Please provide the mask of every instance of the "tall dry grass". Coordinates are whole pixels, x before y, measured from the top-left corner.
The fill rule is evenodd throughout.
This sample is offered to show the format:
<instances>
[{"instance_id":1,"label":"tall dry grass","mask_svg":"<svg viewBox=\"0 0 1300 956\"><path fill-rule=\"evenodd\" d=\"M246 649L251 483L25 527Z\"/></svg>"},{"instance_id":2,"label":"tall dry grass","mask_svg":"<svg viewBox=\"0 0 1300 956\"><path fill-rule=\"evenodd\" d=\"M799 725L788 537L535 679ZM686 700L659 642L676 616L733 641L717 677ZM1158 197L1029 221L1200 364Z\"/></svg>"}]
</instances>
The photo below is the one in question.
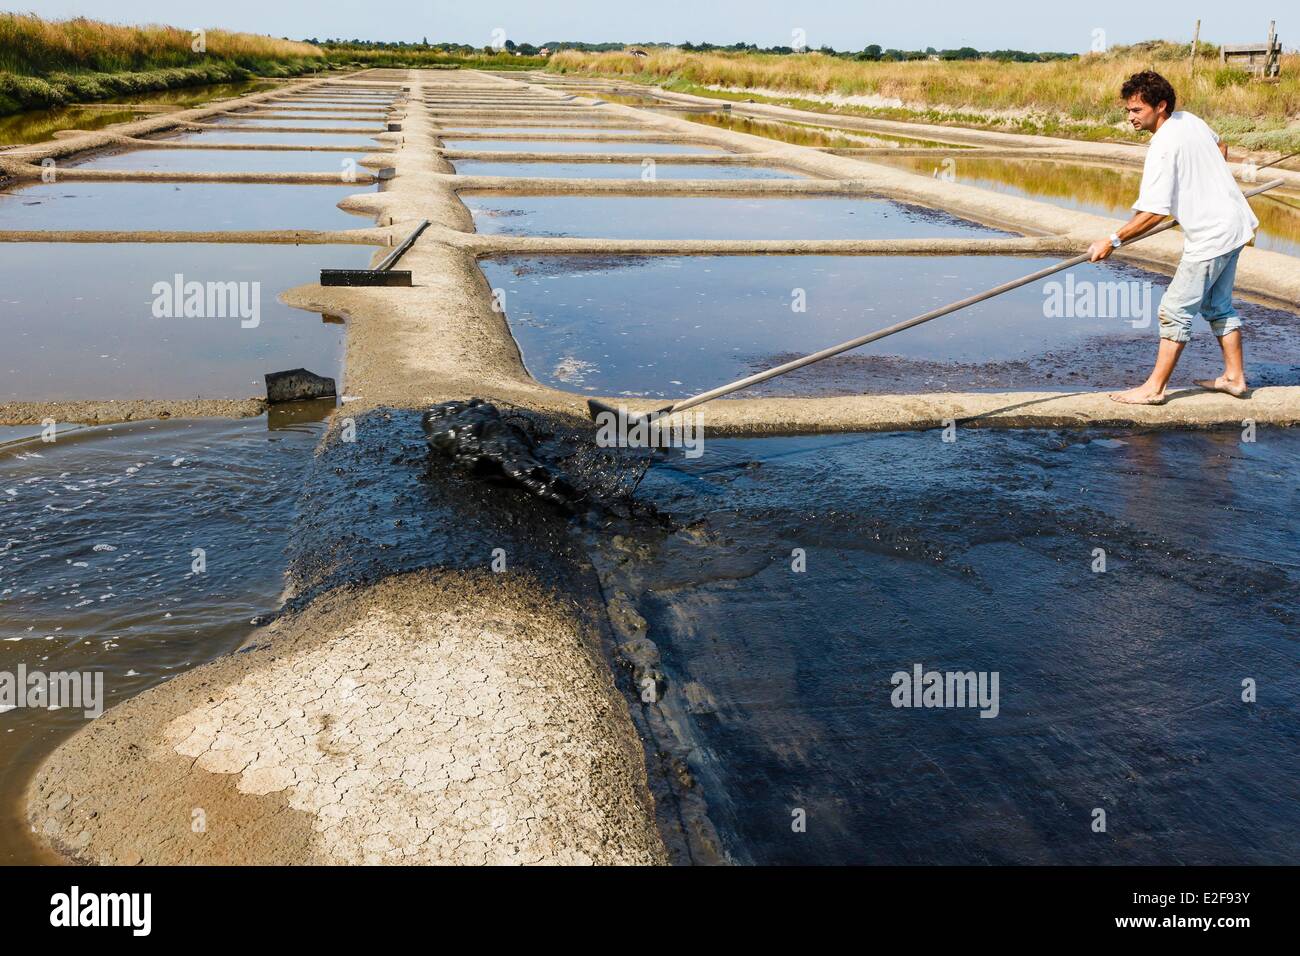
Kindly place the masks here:
<instances>
[{"instance_id":1,"label":"tall dry grass","mask_svg":"<svg viewBox=\"0 0 1300 956\"><path fill-rule=\"evenodd\" d=\"M53 22L31 14L0 13L0 70L19 75L32 76L75 71L111 73L194 66L213 58L241 65L322 57L321 51L314 45L264 36L216 30L206 31L206 52L193 51L194 36L189 30L157 25L127 27L81 18Z\"/></svg>"},{"instance_id":2,"label":"tall dry grass","mask_svg":"<svg viewBox=\"0 0 1300 956\"><path fill-rule=\"evenodd\" d=\"M326 66L323 51L311 44L219 30L205 31L200 50L194 50L196 38L190 31L164 26L125 27L82 18L52 22L30 14L0 13L0 115L40 108L57 107L72 102L101 100L153 91L240 80L251 76L292 76Z\"/></svg>"},{"instance_id":3,"label":"tall dry grass","mask_svg":"<svg viewBox=\"0 0 1300 956\"><path fill-rule=\"evenodd\" d=\"M867 62L840 59L819 53L788 55L657 50L642 58L623 52L599 53L563 51L551 57L547 68L555 72L615 76L659 83L680 89L716 87L734 91L775 91L792 98L825 99L866 96L860 111L896 116L917 115L930 119L974 122L987 126L1063 135L1130 137L1117 93L1124 79L1138 70L1157 68L1179 91L1179 104L1214 122L1229 140L1264 149L1300 139L1300 55L1284 56L1280 82L1260 83L1237 71L1220 69L1216 56L1200 57L1194 80L1189 59L1170 57L1171 45L1156 45L1065 61L1023 63L982 60L957 61Z\"/></svg>"}]
</instances>

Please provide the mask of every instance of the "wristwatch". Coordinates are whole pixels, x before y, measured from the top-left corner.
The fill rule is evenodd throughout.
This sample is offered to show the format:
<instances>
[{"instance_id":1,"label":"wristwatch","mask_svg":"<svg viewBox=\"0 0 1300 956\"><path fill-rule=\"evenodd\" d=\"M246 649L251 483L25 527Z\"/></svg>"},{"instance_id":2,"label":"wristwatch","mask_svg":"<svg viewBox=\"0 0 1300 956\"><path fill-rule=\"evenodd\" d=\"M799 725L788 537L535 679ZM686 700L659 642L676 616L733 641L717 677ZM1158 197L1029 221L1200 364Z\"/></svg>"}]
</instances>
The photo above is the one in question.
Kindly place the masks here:
<instances>
[{"instance_id":1,"label":"wristwatch","mask_svg":"<svg viewBox=\"0 0 1300 956\"><path fill-rule=\"evenodd\" d=\"M1119 237L1117 233L1112 233L1110 237L1110 242L1112 247L1117 249L1122 245L1122 241Z\"/></svg>"}]
</instances>

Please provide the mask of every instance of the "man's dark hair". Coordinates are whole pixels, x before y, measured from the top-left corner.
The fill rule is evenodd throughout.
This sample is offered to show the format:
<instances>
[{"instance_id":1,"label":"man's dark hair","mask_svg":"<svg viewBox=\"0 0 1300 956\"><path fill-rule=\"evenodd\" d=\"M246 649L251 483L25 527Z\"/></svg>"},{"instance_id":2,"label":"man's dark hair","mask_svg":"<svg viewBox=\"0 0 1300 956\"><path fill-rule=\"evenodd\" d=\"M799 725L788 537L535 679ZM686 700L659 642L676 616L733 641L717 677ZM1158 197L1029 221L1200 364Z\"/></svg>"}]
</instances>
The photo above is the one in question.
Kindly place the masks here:
<instances>
[{"instance_id":1,"label":"man's dark hair","mask_svg":"<svg viewBox=\"0 0 1300 956\"><path fill-rule=\"evenodd\" d=\"M1132 75L1126 80L1121 89L1121 97L1126 100L1134 95L1138 95L1149 106L1157 109L1162 101L1166 102L1168 114L1172 114L1175 110L1176 96L1174 88L1164 77L1153 71L1144 71Z\"/></svg>"}]
</instances>

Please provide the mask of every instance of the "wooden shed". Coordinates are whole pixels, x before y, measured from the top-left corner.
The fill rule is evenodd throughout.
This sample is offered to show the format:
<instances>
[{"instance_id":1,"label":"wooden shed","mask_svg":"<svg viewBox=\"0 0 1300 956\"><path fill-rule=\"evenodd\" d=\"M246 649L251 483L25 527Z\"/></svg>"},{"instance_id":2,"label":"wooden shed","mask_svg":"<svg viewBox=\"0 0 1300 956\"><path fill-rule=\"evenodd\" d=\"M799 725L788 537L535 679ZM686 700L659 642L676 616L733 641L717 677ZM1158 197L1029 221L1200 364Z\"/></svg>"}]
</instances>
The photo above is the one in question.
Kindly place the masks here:
<instances>
[{"instance_id":1,"label":"wooden shed","mask_svg":"<svg viewBox=\"0 0 1300 956\"><path fill-rule=\"evenodd\" d=\"M1264 43L1225 45L1220 48L1220 61L1222 65L1240 69L1262 78L1276 78L1280 72L1281 42L1275 33L1275 22L1270 24L1268 39Z\"/></svg>"}]
</instances>

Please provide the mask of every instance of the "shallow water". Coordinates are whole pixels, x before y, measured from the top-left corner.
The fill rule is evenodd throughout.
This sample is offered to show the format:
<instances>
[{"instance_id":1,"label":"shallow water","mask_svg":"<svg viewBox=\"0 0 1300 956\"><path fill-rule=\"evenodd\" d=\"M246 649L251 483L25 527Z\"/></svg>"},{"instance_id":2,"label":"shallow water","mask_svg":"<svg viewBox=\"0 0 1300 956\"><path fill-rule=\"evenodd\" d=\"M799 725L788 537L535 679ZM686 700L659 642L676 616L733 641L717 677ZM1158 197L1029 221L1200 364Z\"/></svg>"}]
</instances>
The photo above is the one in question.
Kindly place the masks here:
<instances>
[{"instance_id":1,"label":"shallow water","mask_svg":"<svg viewBox=\"0 0 1300 956\"><path fill-rule=\"evenodd\" d=\"M487 113L530 111L542 111L559 116L568 114L576 117L585 114L595 114L597 110L586 104L579 104L571 100L562 100L541 95L510 94L506 96L488 96L478 93L469 93L458 96L425 96L422 101L432 113L440 115L447 113L462 116L481 111ZM508 119L520 119L513 116Z\"/></svg>"},{"instance_id":2,"label":"shallow water","mask_svg":"<svg viewBox=\"0 0 1300 956\"><path fill-rule=\"evenodd\" d=\"M353 114L347 119L354 120L360 119L375 122L381 121L392 111L403 107L396 107L389 101L294 100L257 103L251 109L277 113L295 113L300 118L318 117L325 118L333 114ZM244 115L243 111L235 111L232 116Z\"/></svg>"},{"instance_id":3,"label":"shallow water","mask_svg":"<svg viewBox=\"0 0 1300 956\"><path fill-rule=\"evenodd\" d=\"M67 130L94 131L116 124L125 123L148 118L157 115L154 111L133 110L128 107L113 109L63 107L57 109L31 111L0 117L0 146L38 143L52 139L54 133Z\"/></svg>"},{"instance_id":4,"label":"shallow water","mask_svg":"<svg viewBox=\"0 0 1300 956\"><path fill-rule=\"evenodd\" d=\"M505 289L505 312L531 375L548 385L597 394L660 397L692 394L922 313L1051 264L1053 259L993 256L855 257L815 256L569 257L506 257L479 262L492 289ZM1078 266L1065 278L1045 280L753 388L746 395L793 395L1029 388L1114 387L1144 379L1154 355L1158 304L1169 278L1124 265ZM1247 330L1249 364L1255 384L1300 384L1300 316L1238 302ZM1144 309L1046 314L1055 287L1062 301L1074 301L1068 290L1120 281ZM1174 384L1221 371L1221 359L1205 324L1198 320Z\"/></svg>"},{"instance_id":5,"label":"shallow water","mask_svg":"<svg viewBox=\"0 0 1300 956\"><path fill-rule=\"evenodd\" d=\"M321 94L299 93L278 98L272 101L276 103L291 102L314 105L373 105L377 104L386 105L390 104L396 97L390 94L380 95L370 95L345 91L334 91Z\"/></svg>"},{"instance_id":6,"label":"shallow water","mask_svg":"<svg viewBox=\"0 0 1300 956\"><path fill-rule=\"evenodd\" d=\"M275 610L284 584L285 538L321 426L311 421L269 423L265 417L238 421L209 420L146 422L61 432L53 443L0 444L0 653L0 671L102 671L106 705L113 705L182 671L234 650L253 631L252 618ZM84 711L21 708L0 714L0 863L48 862L47 855L31 844L20 803L22 791L39 761L62 739L85 724ZM204 550L205 572L193 574L196 548Z\"/></svg>"},{"instance_id":7,"label":"shallow water","mask_svg":"<svg viewBox=\"0 0 1300 956\"><path fill-rule=\"evenodd\" d=\"M723 148L702 144L643 141L627 142L518 140L499 139L487 140L465 140L452 138L441 138L442 145L449 150L476 151L508 151L562 153L625 153L631 155L691 154L724 152Z\"/></svg>"},{"instance_id":8,"label":"shallow water","mask_svg":"<svg viewBox=\"0 0 1300 956\"><path fill-rule=\"evenodd\" d=\"M320 268L368 268L374 249L365 246L197 244L71 244L10 243L0 257L0 306L6 342L0 357L0 400L30 401L127 398L243 398L265 394L265 373L302 366L335 378L341 390L344 325L279 303L277 294L296 285L318 281ZM247 304L257 304L256 326L244 327L254 312L228 308L227 317L155 318L155 282L172 288L179 273L185 282L261 283L255 297L249 284ZM56 260L60 271L59 282L35 279L48 273Z\"/></svg>"},{"instance_id":9,"label":"shallow water","mask_svg":"<svg viewBox=\"0 0 1300 956\"><path fill-rule=\"evenodd\" d=\"M1300 807L1293 796L1300 755L1294 730L1300 693L1293 638L1300 610L1297 492L1300 434L1264 429L1252 445L1229 433L1115 434L1089 442L1074 434L960 431L954 444L937 433L706 441L704 457L652 468L640 494L670 512L684 530L624 547L622 575L660 648L670 696L696 746L689 766L734 859L758 863L986 864L1013 863L1177 864L1286 863L1300 851ZM918 664L926 670L999 672L999 713L986 720L974 709L893 707L891 677ZM1254 705L1240 699L1246 677L1269 689ZM1107 811L1107 832L1091 832L1094 807ZM792 571L795 548L804 550L806 571ZM1097 547L1105 550L1106 572L1094 573ZM806 813L806 833L791 827L798 809Z\"/></svg>"},{"instance_id":10,"label":"shallow water","mask_svg":"<svg viewBox=\"0 0 1300 956\"><path fill-rule=\"evenodd\" d=\"M381 122L389 111L386 107L362 105L353 106L309 105L296 105L280 103L261 103L243 110L235 110L225 115L229 117L242 117L251 119L266 118L254 115L255 112L270 112L280 115L287 115L296 120L307 119L327 119L334 116L351 120L367 120L373 122Z\"/></svg>"},{"instance_id":11,"label":"shallow water","mask_svg":"<svg viewBox=\"0 0 1300 956\"><path fill-rule=\"evenodd\" d=\"M657 105L665 105L665 101L647 94L643 94L618 91L593 89L589 90L575 90L564 91L576 96L600 99L608 102L634 106Z\"/></svg>"},{"instance_id":12,"label":"shallow water","mask_svg":"<svg viewBox=\"0 0 1300 956\"><path fill-rule=\"evenodd\" d=\"M279 81L268 79L253 79L239 82L176 89L116 98L113 102L147 105L169 105L185 108L191 108L219 100L274 90L283 84Z\"/></svg>"},{"instance_id":13,"label":"shallow water","mask_svg":"<svg viewBox=\"0 0 1300 956\"><path fill-rule=\"evenodd\" d=\"M54 132L71 129L94 130L117 123L158 115L156 111L133 111L129 107L133 105L159 105L174 106L177 110L195 107L205 103L269 89L277 84L267 81L246 81L248 82L195 87L129 96L115 97L111 103L89 108L70 106L46 110L36 110L0 117L0 146L15 144L40 142L49 139ZM102 108L120 103L128 108L120 110Z\"/></svg>"},{"instance_id":14,"label":"shallow water","mask_svg":"<svg viewBox=\"0 0 1300 956\"><path fill-rule=\"evenodd\" d=\"M76 168L137 171L230 172L336 172L341 175L353 173L363 174L372 171L358 164L368 151L362 150L354 154L335 151L225 150L203 150L152 148L143 148L96 156L74 164Z\"/></svg>"},{"instance_id":15,"label":"shallow water","mask_svg":"<svg viewBox=\"0 0 1300 956\"><path fill-rule=\"evenodd\" d=\"M172 183L102 181L98 182L41 183L0 192L0 230L170 230L203 231L312 229L319 230L348 230L372 225L371 218L346 213L336 205L345 197L377 189L374 184L302 185L196 182Z\"/></svg>"},{"instance_id":16,"label":"shallow water","mask_svg":"<svg viewBox=\"0 0 1300 956\"><path fill-rule=\"evenodd\" d=\"M200 142L208 144L273 145L308 146L343 146L354 147L364 150L373 146L373 136L365 131L349 130L345 132L352 137L347 139L342 133L234 131L207 130L185 133L173 138L186 142Z\"/></svg>"},{"instance_id":17,"label":"shallow water","mask_svg":"<svg viewBox=\"0 0 1300 956\"><path fill-rule=\"evenodd\" d=\"M464 192L459 195L473 215L477 231L487 234L563 236L646 239L795 239L993 237L1008 234L935 211L877 198L811 197L776 197L544 196L504 196Z\"/></svg>"},{"instance_id":18,"label":"shallow water","mask_svg":"<svg viewBox=\"0 0 1300 956\"><path fill-rule=\"evenodd\" d=\"M951 173L956 181L1009 194L1043 201L1063 207L1126 220L1132 215L1131 205L1137 198L1141 181L1141 170L1118 169L1087 164L988 159L980 159L967 153L932 159L925 157L871 157L870 161L929 175ZM1265 195L1252 198L1250 203L1260 222L1256 243L1257 247L1300 257L1300 201L1292 196ZM1261 180L1268 178L1266 170L1261 172Z\"/></svg>"},{"instance_id":19,"label":"shallow water","mask_svg":"<svg viewBox=\"0 0 1300 956\"><path fill-rule=\"evenodd\" d=\"M606 90L593 89L577 90L564 90L565 93L576 96L601 100L605 102L638 107L672 115L683 115L687 118L700 112L703 104L689 104L663 98L633 89L625 88ZM715 109L717 115L722 115L723 102L719 101Z\"/></svg>"},{"instance_id":20,"label":"shallow water","mask_svg":"<svg viewBox=\"0 0 1300 956\"><path fill-rule=\"evenodd\" d=\"M705 114L684 114L682 118L702 125L755 135L787 143L819 148L854 148L896 146L937 148L952 150L963 148L934 141L854 129L795 122L785 122L747 117L719 111Z\"/></svg>"},{"instance_id":21,"label":"shallow water","mask_svg":"<svg viewBox=\"0 0 1300 956\"><path fill-rule=\"evenodd\" d=\"M295 118L282 118L244 117L233 115L222 117L214 117L209 121L218 125L236 125L254 127L297 127L328 131L336 129L342 132L382 132L387 129L381 119L345 119L326 116Z\"/></svg>"},{"instance_id":22,"label":"shallow water","mask_svg":"<svg viewBox=\"0 0 1300 956\"><path fill-rule=\"evenodd\" d=\"M459 175L466 175L563 178L640 179L649 167L640 163L493 162L484 160L456 160L453 165ZM804 178L802 174L772 167L734 164L689 164L654 161L654 176L659 179L684 179L717 180L742 179L787 179Z\"/></svg>"},{"instance_id":23,"label":"shallow water","mask_svg":"<svg viewBox=\"0 0 1300 956\"><path fill-rule=\"evenodd\" d=\"M516 134L575 134L584 135L623 134L653 132L651 128L632 126L627 127L587 126L531 126L509 127L474 127L468 126L459 126L454 129L448 128L444 131L449 137L469 132L489 134L493 136L506 136Z\"/></svg>"}]
</instances>

